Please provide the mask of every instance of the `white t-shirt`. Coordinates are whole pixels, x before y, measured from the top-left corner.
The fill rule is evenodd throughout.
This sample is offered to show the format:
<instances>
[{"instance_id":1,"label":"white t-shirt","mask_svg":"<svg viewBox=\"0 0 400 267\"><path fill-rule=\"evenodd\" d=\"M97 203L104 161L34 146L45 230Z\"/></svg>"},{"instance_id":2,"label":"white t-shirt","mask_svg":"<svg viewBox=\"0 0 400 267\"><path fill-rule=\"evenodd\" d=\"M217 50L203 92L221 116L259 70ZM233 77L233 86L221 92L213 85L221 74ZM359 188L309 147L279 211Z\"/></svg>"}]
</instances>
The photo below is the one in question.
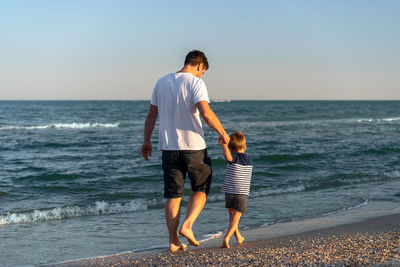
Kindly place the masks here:
<instances>
[{"instance_id":1,"label":"white t-shirt","mask_svg":"<svg viewBox=\"0 0 400 267\"><path fill-rule=\"evenodd\" d=\"M159 149L166 150L201 150L206 148L200 115L199 111L196 107L196 103L203 101L209 102L207 89L204 81L189 73L170 73L160 78L157 82L153 91L151 104L158 107L159 125Z\"/></svg>"}]
</instances>

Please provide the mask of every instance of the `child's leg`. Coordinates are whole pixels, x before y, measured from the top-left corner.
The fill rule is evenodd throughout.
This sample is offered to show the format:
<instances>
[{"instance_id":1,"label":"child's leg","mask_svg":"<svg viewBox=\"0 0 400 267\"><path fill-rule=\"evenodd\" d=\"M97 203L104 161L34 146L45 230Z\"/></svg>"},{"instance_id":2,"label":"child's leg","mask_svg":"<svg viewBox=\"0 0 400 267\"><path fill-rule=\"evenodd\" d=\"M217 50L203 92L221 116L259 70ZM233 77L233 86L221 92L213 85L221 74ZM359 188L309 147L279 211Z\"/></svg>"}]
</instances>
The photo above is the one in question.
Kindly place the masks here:
<instances>
[{"instance_id":1,"label":"child's leg","mask_svg":"<svg viewBox=\"0 0 400 267\"><path fill-rule=\"evenodd\" d=\"M230 222L228 230L226 235L224 239L221 247L224 248L229 248L229 241L232 235L235 231L237 231L239 221L242 214L241 212L234 210L233 210L232 214L230 211Z\"/></svg>"},{"instance_id":2,"label":"child's leg","mask_svg":"<svg viewBox=\"0 0 400 267\"><path fill-rule=\"evenodd\" d=\"M237 226L234 233L238 243L241 244L243 243L244 239L244 238L240 233L238 229L238 224ZM230 223L232 221L232 217L234 210L235 209L231 208L229 210Z\"/></svg>"},{"instance_id":3,"label":"child's leg","mask_svg":"<svg viewBox=\"0 0 400 267\"><path fill-rule=\"evenodd\" d=\"M244 240L244 238L240 233L238 229L238 227L235 232L235 236L237 240L238 244L242 244Z\"/></svg>"}]
</instances>

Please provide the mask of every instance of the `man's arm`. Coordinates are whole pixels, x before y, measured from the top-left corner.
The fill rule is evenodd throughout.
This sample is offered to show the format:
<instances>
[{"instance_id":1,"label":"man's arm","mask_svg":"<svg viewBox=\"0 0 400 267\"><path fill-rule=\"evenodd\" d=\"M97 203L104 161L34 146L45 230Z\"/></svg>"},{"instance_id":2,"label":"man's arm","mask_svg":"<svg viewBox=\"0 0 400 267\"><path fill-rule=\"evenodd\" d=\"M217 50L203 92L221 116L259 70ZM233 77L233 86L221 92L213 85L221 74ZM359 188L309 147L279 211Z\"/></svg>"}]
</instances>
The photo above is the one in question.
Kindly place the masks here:
<instances>
[{"instance_id":1,"label":"man's arm","mask_svg":"<svg viewBox=\"0 0 400 267\"><path fill-rule=\"evenodd\" d=\"M144 139L143 144L141 149L141 153L144 159L148 160L148 157L151 156L152 152L151 137L158 115L158 107L153 105L150 105L149 112L146 119L145 123L144 132Z\"/></svg>"},{"instance_id":2,"label":"man's arm","mask_svg":"<svg viewBox=\"0 0 400 267\"><path fill-rule=\"evenodd\" d=\"M196 105L196 106L199 111L201 115L208 125L218 133L222 138L224 144L228 144L230 139L218 118L212 110L209 105L207 101L199 101Z\"/></svg>"}]
</instances>

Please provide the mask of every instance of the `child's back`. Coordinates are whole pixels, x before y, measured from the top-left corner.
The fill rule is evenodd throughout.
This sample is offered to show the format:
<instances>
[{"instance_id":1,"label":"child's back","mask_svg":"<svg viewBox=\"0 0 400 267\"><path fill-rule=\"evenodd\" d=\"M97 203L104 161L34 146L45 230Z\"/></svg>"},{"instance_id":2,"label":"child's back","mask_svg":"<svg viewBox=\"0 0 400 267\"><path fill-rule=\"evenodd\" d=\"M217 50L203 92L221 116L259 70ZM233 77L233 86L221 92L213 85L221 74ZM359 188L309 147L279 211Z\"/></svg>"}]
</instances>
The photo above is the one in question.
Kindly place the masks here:
<instances>
[{"instance_id":1,"label":"child's back","mask_svg":"<svg viewBox=\"0 0 400 267\"><path fill-rule=\"evenodd\" d=\"M253 167L251 158L247 153L242 153L232 152L232 161L227 163L226 176L224 182L220 190L225 193L236 194L249 195L252 170Z\"/></svg>"}]
</instances>

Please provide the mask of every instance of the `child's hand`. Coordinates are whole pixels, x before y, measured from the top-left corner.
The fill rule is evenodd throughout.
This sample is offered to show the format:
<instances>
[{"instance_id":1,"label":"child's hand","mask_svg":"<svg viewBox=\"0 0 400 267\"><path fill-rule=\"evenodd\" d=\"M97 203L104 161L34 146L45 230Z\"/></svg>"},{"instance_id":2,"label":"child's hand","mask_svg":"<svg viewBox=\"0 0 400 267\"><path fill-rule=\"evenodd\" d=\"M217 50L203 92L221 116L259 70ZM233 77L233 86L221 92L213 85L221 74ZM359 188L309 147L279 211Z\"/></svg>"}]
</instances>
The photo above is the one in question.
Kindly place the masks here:
<instances>
[{"instance_id":1,"label":"child's hand","mask_svg":"<svg viewBox=\"0 0 400 267\"><path fill-rule=\"evenodd\" d=\"M225 144L222 136L219 136L218 141L221 146L227 146L227 144Z\"/></svg>"}]
</instances>

